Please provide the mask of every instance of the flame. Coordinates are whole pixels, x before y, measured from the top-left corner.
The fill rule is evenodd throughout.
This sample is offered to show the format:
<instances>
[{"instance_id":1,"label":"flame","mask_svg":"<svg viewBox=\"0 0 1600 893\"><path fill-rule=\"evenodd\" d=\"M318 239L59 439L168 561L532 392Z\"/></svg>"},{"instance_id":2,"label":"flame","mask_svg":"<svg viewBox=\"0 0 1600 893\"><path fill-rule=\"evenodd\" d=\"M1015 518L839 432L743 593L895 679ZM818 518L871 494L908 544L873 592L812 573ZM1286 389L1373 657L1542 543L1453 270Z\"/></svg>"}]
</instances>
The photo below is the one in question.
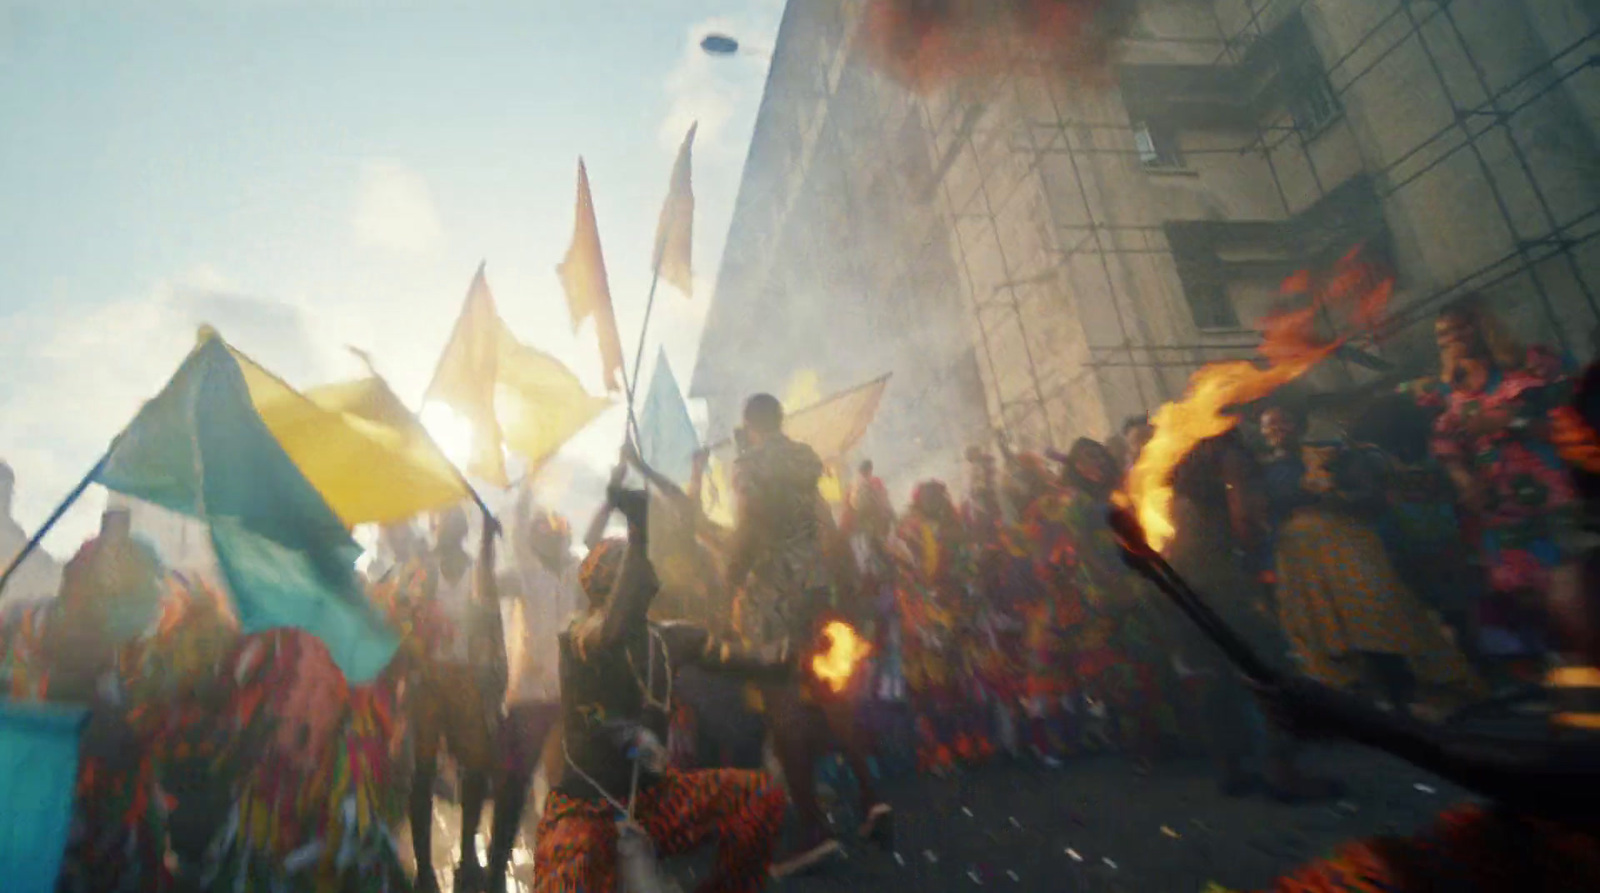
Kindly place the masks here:
<instances>
[{"instance_id":1,"label":"flame","mask_svg":"<svg viewBox=\"0 0 1600 893\"><path fill-rule=\"evenodd\" d=\"M1317 289L1309 271L1297 272L1282 283L1283 294L1310 294L1309 306L1272 315L1261 324L1263 338L1259 351L1266 365L1244 360L1207 364L1192 376L1182 400L1162 405L1150 419L1155 432L1139 455L1115 501L1120 506L1134 510L1149 546L1159 552L1177 533L1172 518L1172 472L1200 442L1224 434L1236 426L1239 419L1225 410L1264 398L1332 355L1350 336L1324 342L1316 339L1314 327L1318 310L1346 310L1359 329L1371 330L1381 317L1394 288L1394 275L1383 265L1366 260L1359 245L1343 257Z\"/></svg>"},{"instance_id":2,"label":"flame","mask_svg":"<svg viewBox=\"0 0 1600 893\"><path fill-rule=\"evenodd\" d=\"M871 646L848 624L841 621L829 621L821 632L828 643L827 649L812 658L812 670L816 677L836 693L843 691L850 681L856 668L871 652Z\"/></svg>"},{"instance_id":3,"label":"flame","mask_svg":"<svg viewBox=\"0 0 1600 893\"><path fill-rule=\"evenodd\" d=\"M870 0L863 16L863 36L869 56L884 72L913 91L928 92L958 79L1002 76L1013 71L1073 75L1086 79L1106 80L1116 40L1126 32L1132 19L1127 0Z\"/></svg>"}]
</instances>

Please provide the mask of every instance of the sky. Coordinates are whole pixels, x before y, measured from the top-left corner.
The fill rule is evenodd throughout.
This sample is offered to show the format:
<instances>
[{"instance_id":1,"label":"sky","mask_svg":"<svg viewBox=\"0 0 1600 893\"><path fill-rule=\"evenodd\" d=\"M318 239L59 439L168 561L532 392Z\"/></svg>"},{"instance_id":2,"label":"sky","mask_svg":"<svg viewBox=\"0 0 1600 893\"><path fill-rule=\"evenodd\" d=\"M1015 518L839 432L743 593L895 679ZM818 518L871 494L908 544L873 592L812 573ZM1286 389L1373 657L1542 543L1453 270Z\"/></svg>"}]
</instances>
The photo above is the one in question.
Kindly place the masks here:
<instances>
[{"instance_id":1,"label":"sky","mask_svg":"<svg viewBox=\"0 0 1600 893\"><path fill-rule=\"evenodd\" d=\"M86 472L144 401L156 393L193 345L198 325L209 322L237 347L302 388L361 374L344 345L367 349L398 392L416 406L479 262L483 261L502 316L523 341L560 357L598 394L601 368L591 326L574 333L555 271L572 236L577 158L587 162L622 340L630 363L642 320L655 225L677 149L690 123L699 121L694 161L696 294L688 299L663 286L652 321L645 375L661 343L682 382L691 369L783 5L781 0L398 0L124 0L116 3L0 1L0 318L0 456L17 471L17 519L31 531ZM569 445L566 458L589 467L609 466L620 439L624 414L615 410ZM91 493L45 541L52 553L68 553L94 529L104 496ZM697 45L712 30L737 36L746 49L732 57L707 57Z\"/></svg>"}]
</instances>

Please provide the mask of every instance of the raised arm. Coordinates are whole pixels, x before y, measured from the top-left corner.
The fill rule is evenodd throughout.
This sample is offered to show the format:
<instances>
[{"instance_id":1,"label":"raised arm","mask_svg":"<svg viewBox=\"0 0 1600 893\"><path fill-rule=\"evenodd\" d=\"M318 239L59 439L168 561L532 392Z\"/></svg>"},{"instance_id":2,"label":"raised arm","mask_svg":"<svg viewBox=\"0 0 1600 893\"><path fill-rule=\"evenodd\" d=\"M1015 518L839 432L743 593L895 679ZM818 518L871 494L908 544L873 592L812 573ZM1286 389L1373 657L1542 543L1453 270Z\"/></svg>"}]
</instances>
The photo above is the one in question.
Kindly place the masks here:
<instances>
[{"instance_id":1,"label":"raised arm","mask_svg":"<svg viewBox=\"0 0 1600 893\"><path fill-rule=\"evenodd\" d=\"M628 524L628 541L621 568L603 610L603 617L598 626L598 645L603 648L620 644L627 632L646 623L650 604L660 586L648 556L647 517L647 500L644 492L612 487L608 489L608 502L625 516Z\"/></svg>"},{"instance_id":2,"label":"raised arm","mask_svg":"<svg viewBox=\"0 0 1600 893\"><path fill-rule=\"evenodd\" d=\"M797 668L795 656L786 644L776 657L756 653L735 642L719 637L702 627L690 623L674 622L661 625L662 635L674 666L694 665L709 671L755 681L780 682L792 677Z\"/></svg>"},{"instance_id":3,"label":"raised arm","mask_svg":"<svg viewBox=\"0 0 1600 893\"><path fill-rule=\"evenodd\" d=\"M753 567L755 555L755 535L749 493L735 480L733 490L735 524L726 548L726 583L729 592L737 592L743 585Z\"/></svg>"},{"instance_id":4,"label":"raised arm","mask_svg":"<svg viewBox=\"0 0 1600 893\"><path fill-rule=\"evenodd\" d=\"M610 489L620 486L627 473L627 465L625 459L615 466L608 482L608 497L597 510L585 531L584 542L586 548L592 550L597 547L603 538L605 529L615 508L609 498Z\"/></svg>"}]
</instances>

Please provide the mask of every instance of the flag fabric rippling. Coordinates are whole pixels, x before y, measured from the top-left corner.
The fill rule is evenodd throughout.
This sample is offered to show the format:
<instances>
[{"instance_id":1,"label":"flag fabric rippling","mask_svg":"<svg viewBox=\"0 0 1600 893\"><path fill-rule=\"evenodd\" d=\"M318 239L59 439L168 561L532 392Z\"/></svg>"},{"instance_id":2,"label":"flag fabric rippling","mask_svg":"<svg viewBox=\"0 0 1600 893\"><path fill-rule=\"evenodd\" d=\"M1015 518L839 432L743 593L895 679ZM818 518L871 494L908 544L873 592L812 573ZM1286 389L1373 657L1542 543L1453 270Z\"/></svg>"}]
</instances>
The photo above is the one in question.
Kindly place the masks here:
<instances>
[{"instance_id":1,"label":"flag fabric rippling","mask_svg":"<svg viewBox=\"0 0 1600 893\"><path fill-rule=\"evenodd\" d=\"M695 204L692 185L692 149L698 125L696 121L689 130L680 148L674 167L668 196L660 214L655 244L654 268L662 279L675 287L686 297L692 297L692 235Z\"/></svg>"},{"instance_id":2,"label":"flag fabric rippling","mask_svg":"<svg viewBox=\"0 0 1600 893\"><path fill-rule=\"evenodd\" d=\"M389 664L399 640L372 608L354 570L360 550L343 522L285 451L253 406L245 376L233 353L215 333L202 333L202 340L159 394L148 402L115 442L94 478L106 488L206 522L214 552L245 634L285 627L300 628L322 639L349 681L358 684L371 680Z\"/></svg>"},{"instance_id":3,"label":"flag fabric rippling","mask_svg":"<svg viewBox=\"0 0 1600 893\"><path fill-rule=\"evenodd\" d=\"M554 357L520 343L510 332L498 314L481 266L442 356L424 402L436 401L450 408L470 424L473 432L472 455L466 471L499 487L509 486L504 451L508 446L536 469L610 404L609 400L589 394L575 375Z\"/></svg>"},{"instance_id":4,"label":"flag fabric rippling","mask_svg":"<svg viewBox=\"0 0 1600 893\"><path fill-rule=\"evenodd\" d=\"M346 525L396 522L468 497L460 478L417 421L380 379L372 378L300 393L242 354L234 352L254 406L280 445Z\"/></svg>"},{"instance_id":5,"label":"flag fabric rippling","mask_svg":"<svg viewBox=\"0 0 1600 893\"><path fill-rule=\"evenodd\" d=\"M574 231L571 244L557 271L568 301L575 332L587 318L594 318L606 389L613 394L619 391L626 375L622 347L615 317L586 167L580 158L578 166L578 181Z\"/></svg>"},{"instance_id":6,"label":"flag fabric rippling","mask_svg":"<svg viewBox=\"0 0 1600 893\"><path fill-rule=\"evenodd\" d=\"M651 467L676 483L686 486L692 473L693 457L699 446L699 440L677 381L663 349L659 354L639 419L639 453Z\"/></svg>"},{"instance_id":7,"label":"flag fabric rippling","mask_svg":"<svg viewBox=\"0 0 1600 893\"><path fill-rule=\"evenodd\" d=\"M6 805L0 812L0 874L4 888L12 893L55 893L68 839L79 758L80 736L88 718L87 710L47 704L0 700L0 802Z\"/></svg>"}]
</instances>

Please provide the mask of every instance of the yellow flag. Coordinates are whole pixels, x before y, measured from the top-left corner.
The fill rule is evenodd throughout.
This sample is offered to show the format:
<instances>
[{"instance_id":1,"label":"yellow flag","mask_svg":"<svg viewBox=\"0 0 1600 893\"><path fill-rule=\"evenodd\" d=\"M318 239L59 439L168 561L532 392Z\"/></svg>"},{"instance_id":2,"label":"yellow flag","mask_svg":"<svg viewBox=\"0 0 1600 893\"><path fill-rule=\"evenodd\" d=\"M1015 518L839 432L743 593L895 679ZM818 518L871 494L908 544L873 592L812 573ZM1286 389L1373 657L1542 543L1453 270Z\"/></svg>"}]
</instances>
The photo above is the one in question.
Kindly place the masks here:
<instances>
[{"instance_id":1,"label":"yellow flag","mask_svg":"<svg viewBox=\"0 0 1600 893\"><path fill-rule=\"evenodd\" d=\"M503 332L498 365L497 408L506 444L537 469L611 404L609 400L589 394L575 375L552 356L518 343L508 332Z\"/></svg>"},{"instance_id":2,"label":"yellow flag","mask_svg":"<svg viewBox=\"0 0 1600 893\"><path fill-rule=\"evenodd\" d=\"M837 394L820 402L786 415L784 430L788 437L811 446L825 461L844 457L860 440L874 419L890 376L886 376Z\"/></svg>"},{"instance_id":3,"label":"yellow flag","mask_svg":"<svg viewBox=\"0 0 1600 893\"><path fill-rule=\"evenodd\" d=\"M886 374L877 379L838 393L786 415L783 432L790 438L812 447L825 462L836 462L848 454L860 440L874 419L890 376ZM785 404L809 399L816 391L817 375L806 369L792 379L787 390ZM730 468L735 459L733 441L721 441L712 446L712 469ZM838 487L838 497L842 500L842 485L825 480L820 484L826 495Z\"/></svg>"},{"instance_id":4,"label":"yellow flag","mask_svg":"<svg viewBox=\"0 0 1600 893\"><path fill-rule=\"evenodd\" d=\"M536 465L544 461L603 410L610 402L589 394L574 374L553 357L519 343L499 318L481 266L424 400L447 405L472 426L473 442L468 472L502 488L510 484L505 471L504 448L509 447Z\"/></svg>"},{"instance_id":5,"label":"yellow flag","mask_svg":"<svg viewBox=\"0 0 1600 893\"><path fill-rule=\"evenodd\" d=\"M620 390L619 375L625 376L622 348L615 318L586 168L580 158L578 169L578 188L574 234L569 249L557 271L567 298L575 332L588 317L594 317L606 388L612 394Z\"/></svg>"},{"instance_id":6,"label":"yellow flag","mask_svg":"<svg viewBox=\"0 0 1600 893\"><path fill-rule=\"evenodd\" d=\"M694 208L691 169L692 148L698 125L696 121L689 130L682 144L674 166L668 195L660 214L656 236L654 264L661 279L674 286L687 297L692 297L692 237Z\"/></svg>"},{"instance_id":7,"label":"yellow flag","mask_svg":"<svg viewBox=\"0 0 1600 893\"><path fill-rule=\"evenodd\" d=\"M468 494L458 475L427 438L409 412L394 398L392 406L383 406L384 397L363 381L321 390L336 394L362 393L373 408L363 413L356 402L337 403L300 393L244 355L230 349L242 373L254 407L290 459L345 524L389 523L464 499Z\"/></svg>"},{"instance_id":8,"label":"yellow flag","mask_svg":"<svg viewBox=\"0 0 1600 893\"><path fill-rule=\"evenodd\" d=\"M442 353L423 402L437 402L449 407L469 425L472 432L472 447L465 471L502 488L508 485L503 453L503 439L495 409L495 386L498 374L497 361L503 328L485 278L484 267L480 264L449 340Z\"/></svg>"}]
</instances>

